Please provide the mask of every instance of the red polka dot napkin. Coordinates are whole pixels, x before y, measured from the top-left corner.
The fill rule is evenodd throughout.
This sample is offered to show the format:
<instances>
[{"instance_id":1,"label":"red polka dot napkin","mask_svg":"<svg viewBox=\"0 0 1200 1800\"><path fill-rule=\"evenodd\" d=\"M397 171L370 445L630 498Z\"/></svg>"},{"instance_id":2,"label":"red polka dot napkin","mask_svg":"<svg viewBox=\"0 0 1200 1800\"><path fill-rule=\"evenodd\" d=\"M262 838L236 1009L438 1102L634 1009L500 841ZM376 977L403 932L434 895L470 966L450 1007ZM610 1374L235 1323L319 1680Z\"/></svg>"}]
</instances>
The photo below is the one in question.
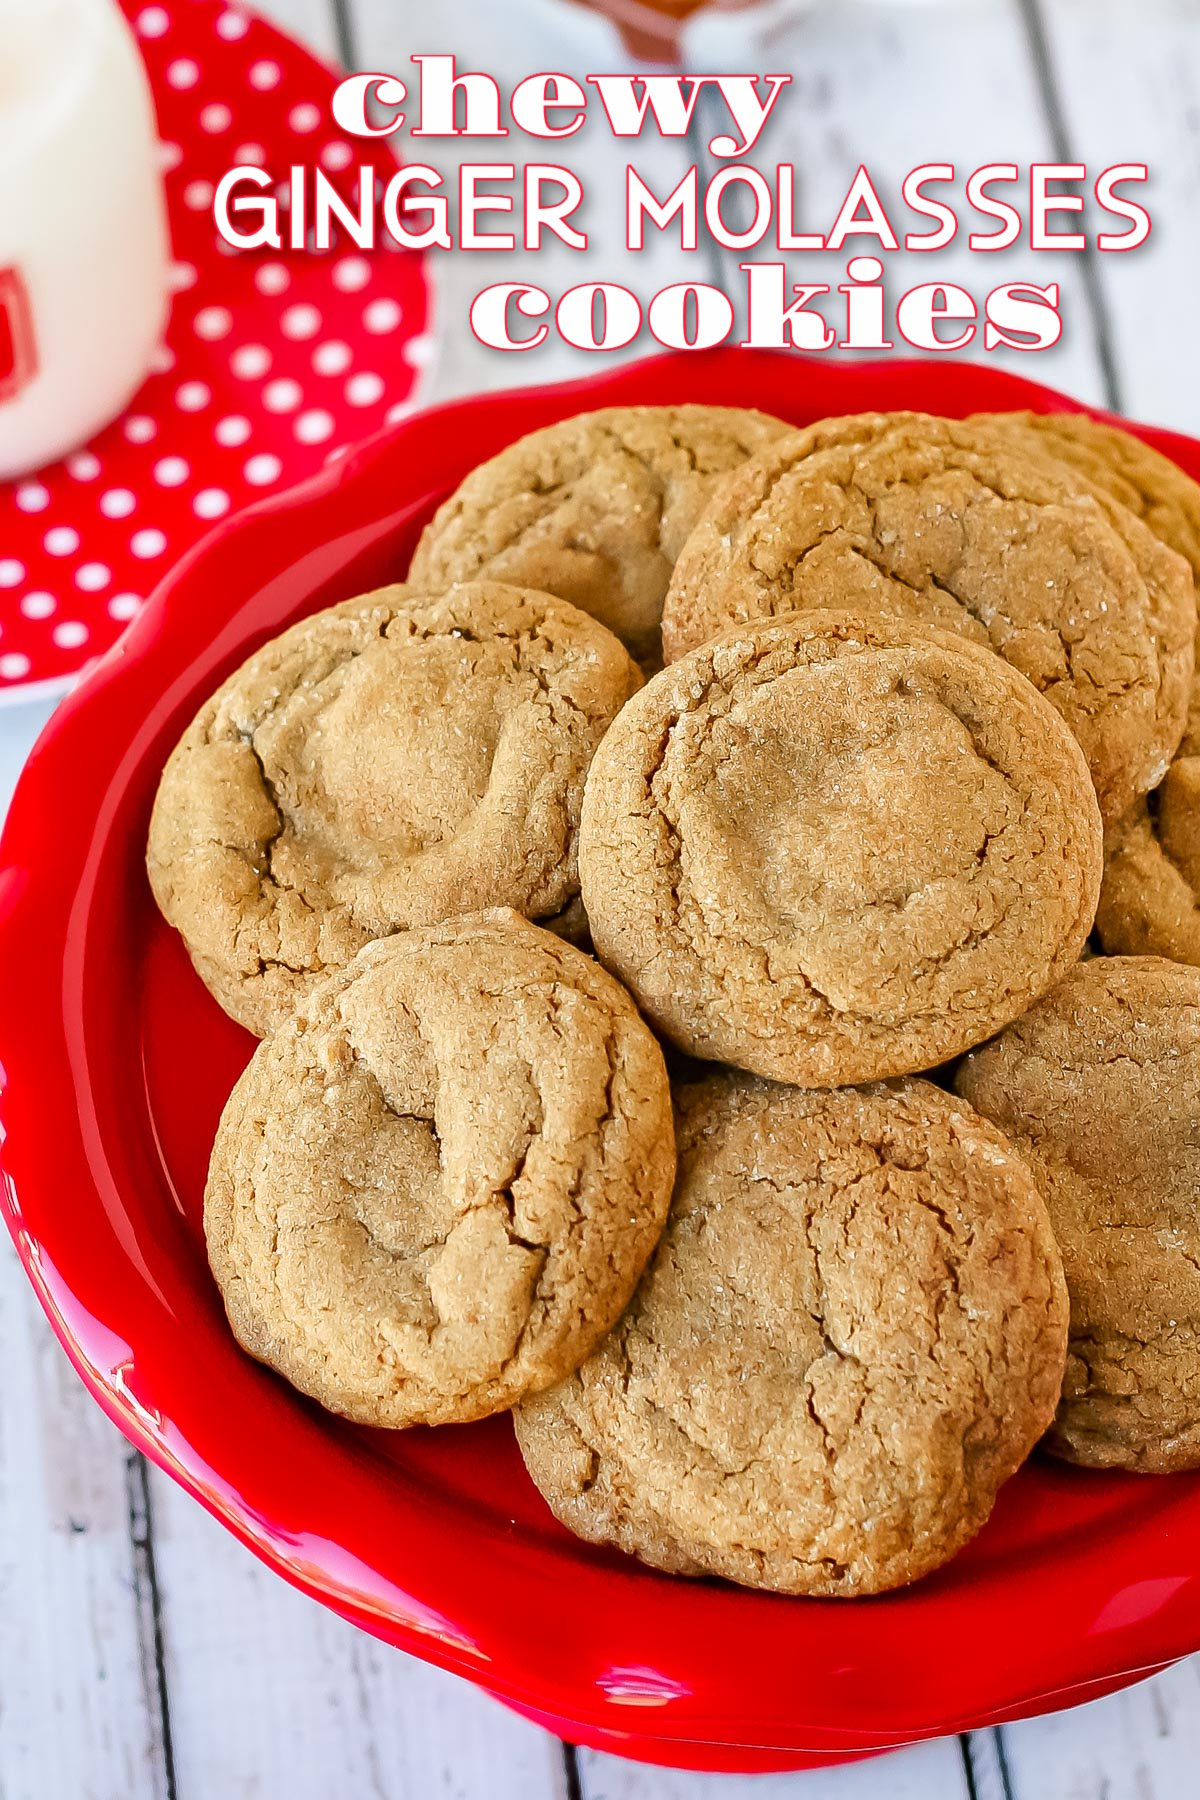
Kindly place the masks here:
<instances>
[{"instance_id":1,"label":"red polka dot napkin","mask_svg":"<svg viewBox=\"0 0 1200 1800\"><path fill-rule=\"evenodd\" d=\"M0 489L0 699L17 697L35 684L64 683L112 642L171 563L211 526L250 502L309 475L333 455L408 411L420 369L429 360L428 295L420 257L400 251L235 252L220 242L210 215L215 182L234 163L256 163L283 179L292 163L319 164L353 200L359 164L372 161L372 147L345 141L332 126L328 105L337 77L275 28L224 0L121 0L144 56L156 104L173 253L171 317L150 374L126 414L63 462ZM392 168L374 151L381 174Z\"/></svg>"}]
</instances>

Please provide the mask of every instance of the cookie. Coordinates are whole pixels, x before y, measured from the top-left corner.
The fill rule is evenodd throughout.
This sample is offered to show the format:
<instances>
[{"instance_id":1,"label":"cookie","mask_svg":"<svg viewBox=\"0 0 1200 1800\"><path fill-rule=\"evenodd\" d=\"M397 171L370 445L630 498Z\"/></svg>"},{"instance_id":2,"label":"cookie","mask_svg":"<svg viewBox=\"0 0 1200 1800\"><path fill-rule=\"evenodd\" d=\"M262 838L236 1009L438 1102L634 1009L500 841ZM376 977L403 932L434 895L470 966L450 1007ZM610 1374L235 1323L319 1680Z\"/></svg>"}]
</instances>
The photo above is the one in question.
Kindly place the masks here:
<instances>
[{"instance_id":1,"label":"cookie","mask_svg":"<svg viewBox=\"0 0 1200 1800\"><path fill-rule=\"evenodd\" d=\"M807 607L846 606L950 629L999 652L1034 683L1059 710L1084 748L1105 819L1116 819L1162 778L1183 734L1193 669L1196 607L1191 571L1139 519L1064 466L1022 452L989 428L912 414L832 420L778 442L724 481L678 560L664 612L664 647L668 662L734 623Z\"/></svg>"},{"instance_id":2,"label":"cookie","mask_svg":"<svg viewBox=\"0 0 1200 1800\"><path fill-rule=\"evenodd\" d=\"M643 665L659 666L662 603L676 558L708 498L716 479L790 429L781 421L753 411L697 405L609 408L572 417L524 437L472 472L429 524L413 557L409 580L436 587L482 575L561 595L610 627Z\"/></svg>"},{"instance_id":3,"label":"cookie","mask_svg":"<svg viewBox=\"0 0 1200 1800\"><path fill-rule=\"evenodd\" d=\"M1096 922L1102 946L1111 955L1156 955L1200 967L1200 755L1176 758L1157 792L1106 832L1104 876Z\"/></svg>"},{"instance_id":4,"label":"cookie","mask_svg":"<svg viewBox=\"0 0 1200 1800\"><path fill-rule=\"evenodd\" d=\"M666 1231L631 1304L613 1333L572 1377L517 1409L517 1436L529 1473L559 1519L583 1538L621 1548L662 1569L799 1594L855 1596L897 1588L948 1561L985 1523L1000 1486L1018 1469L1054 1416L1066 1353L1067 1302L1059 1258L1043 1203L1028 1169L994 1129L954 1098L923 1080L813 1094L723 1072L681 1092L677 1122L679 1173Z\"/></svg>"},{"instance_id":5,"label":"cookie","mask_svg":"<svg viewBox=\"0 0 1200 1800\"><path fill-rule=\"evenodd\" d=\"M1194 677L1184 738L1161 786L1148 802L1141 802L1111 829L1097 925L1109 953L1158 954L1200 966L1200 680ZM980 416L1027 444L1064 460L1143 518L1153 532L1185 558L1200 580L1200 486L1173 462L1130 433L1079 414L1026 414Z\"/></svg>"},{"instance_id":6,"label":"cookie","mask_svg":"<svg viewBox=\"0 0 1200 1800\"><path fill-rule=\"evenodd\" d=\"M813 611L758 622L708 644L654 677L620 714L594 757L586 786L580 833L581 886L595 946L660 1031L687 1052L804 1086L829 1086L928 1069L985 1038L1016 1016L1075 962L1092 924L1101 871L1101 822L1080 749L1054 709L1008 663L968 641L906 622Z\"/></svg>"},{"instance_id":7,"label":"cookie","mask_svg":"<svg viewBox=\"0 0 1200 1800\"><path fill-rule=\"evenodd\" d=\"M1025 413L977 414L969 422L1002 431L1012 442L1035 454L1048 454L1075 470L1145 521L1154 534L1187 560L1196 577L1200 578L1200 486L1173 461L1130 432L1082 413Z\"/></svg>"},{"instance_id":8,"label":"cookie","mask_svg":"<svg viewBox=\"0 0 1200 1800\"><path fill-rule=\"evenodd\" d=\"M481 581L434 597L412 588L388 587L307 618L255 652L201 709L166 765L149 829L148 870L158 906L183 936L200 976L229 1013L260 1036L276 1027L314 982L375 937L497 904L569 931L581 924L575 839L585 771L599 737L641 679L621 645L591 618L553 597Z\"/></svg>"},{"instance_id":9,"label":"cookie","mask_svg":"<svg viewBox=\"0 0 1200 1800\"><path fill-rule=\"evenodd\" d=\"M203 1212L209 1257L235 1333L243 1346L321 1404L362 1423L388 1427L470 1420L496 1411L567 1374L596 1346L625 1306L665 1221L675 1166L669 1089L662 1054L625 992L589 956L508 911L494 911L377 941L311 993L296 1016L258 1049L227 1103L213 1153Z\"/></svg>"},{"instance_id":10,"label":"cookie","mask_svg":"<svg viewBox=\"0 0 1200 1800\"><path fill-rule=\"evenodd\" d=\"M1062 1254L1071 1302L1070 1349L1062 1402L1048 1444L1060 1456L1085 1465L1157 1472L1200 1467L1200 971L1155 958L1098 958L1081 965L1022 1019L964 1060L955 1089L1010 1137L1029 1162L1046 1202Z\"/></svg>"}]
</instances>

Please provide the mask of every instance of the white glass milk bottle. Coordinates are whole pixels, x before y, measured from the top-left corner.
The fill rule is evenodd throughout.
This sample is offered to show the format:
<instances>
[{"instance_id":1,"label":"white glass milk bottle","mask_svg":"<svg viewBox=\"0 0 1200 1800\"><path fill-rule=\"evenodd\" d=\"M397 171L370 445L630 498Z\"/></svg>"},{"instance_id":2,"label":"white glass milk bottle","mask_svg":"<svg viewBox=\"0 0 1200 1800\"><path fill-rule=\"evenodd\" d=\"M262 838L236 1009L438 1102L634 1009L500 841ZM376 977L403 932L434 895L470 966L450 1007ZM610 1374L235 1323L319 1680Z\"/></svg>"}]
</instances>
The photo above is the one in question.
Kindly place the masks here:
<instances>
[{"instance_id":1,"label":"white glass milk bottle","mask_svg":"<svg viewBox=\"0 0 1200 1800\"><path fill-rule=\"evenodd\" d=\"M166 316L167 235L151 102L145 73L129 28L114 0L0 0L0 481L46 464L83 442L119 412L140 384Z\"/></svg>"}]
</instances>

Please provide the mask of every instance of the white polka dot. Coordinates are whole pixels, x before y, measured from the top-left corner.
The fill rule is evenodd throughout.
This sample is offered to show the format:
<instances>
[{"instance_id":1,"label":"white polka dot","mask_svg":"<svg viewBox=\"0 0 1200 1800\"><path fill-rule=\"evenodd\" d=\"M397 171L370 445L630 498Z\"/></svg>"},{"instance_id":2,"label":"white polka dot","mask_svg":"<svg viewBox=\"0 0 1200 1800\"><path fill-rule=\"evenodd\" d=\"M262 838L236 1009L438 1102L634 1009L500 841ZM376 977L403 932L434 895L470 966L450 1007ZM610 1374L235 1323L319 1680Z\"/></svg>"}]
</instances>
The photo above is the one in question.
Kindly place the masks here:
<instances>
[{"instance_id":1,"label":"white polka dot","mask_svg":"<svg viewBox=\"0 0 1200 1800\"><path fill-rule=\"evenodd\" d=\"M190 380L177 387L174 397L177 407L184 412L195 412L201 410L208 405L211 399L211 391L207 384L198 380Z\"/></svg>"},{"instance_id":2,"label":"white polka dot","mask_svg":"<svg viewBox=\"0 0 1200 1800\"><path fill-rule=\"evenodd\" d=\"M307 303L290 306L282 315L281 328L284 334L291 339L300 340L312 337L319 331L322 322L320 313L316 306Z\"/></svg>"},{"instance_id":3,"label":"white polka dot","mask_svg":"<svg viewBox=\"0 0 1200 1800\"><path fill-rule=\"evenodd\" d=\"M266 150L260 143L249 141L238 146L234 153L234 164L247 164L260 166L266 162Z\"/></svg>"},{"instance_id":4,"label":"white polka dot","mask_svg":"<svg viewBox=\"0 0 1200 1800\"><path fill-rule=\"evenodd\" d=\"M17 506L22 512L33 513L41 511L49 504L50 496L44 485L39 482L26 482L17 487L15 497Z\"/></svg>"},{"instance_id":5,"label":"white polka dot","mask_svg":"<svg viewBox=\"0 0 1200 1800\"><path fill-rule=\"evenodd\" d=\"M369 333L377 335L391 332L400 325L402 317L402 310L398 302L392 298L379 298L368 303L363 312L363 324Z\"/></svg>"},{"instance_id":6,"label":"white polka dot","mask_svg":"<svg viewBox=\"0 0 1200 1800\"><path fill-rule=\"evenodd\" d=\"M107 565L97 561L83 563L77 570L75 576L76 585L84 592L97 592L108 586L113 576Z\"/></svg>"},{"instance_id":7,"label":"white polka dot","mask_svg":"<svg viewBox=\"0 0 1200 1800\"><path fill-rule=\"evenodd\" d=\"M220 489L211 487L199 490L193 501L193 510L199 518L209 520L221 517L230 509L230 499L227 493Z\"/></svg>"},{"instance_id":8,"label":"white polka dot","mask_svg":"<svg viewBox=\"0 0 1200 1800\"><path fill-rule=\"evenodd\" d=\"M197 336L207 341L215 341L226 336L232 328L232 316L227 308L219 306L209 306L198 310L193 323L193 328Z\"/></svg>"},{"instance_id":9,"label":"white polka dot","mask_svg":"<svg viewBox=\"0 0 1200 1800\"><path fill-rule=\"evenodd\" d=\"M267 383L263 391L263 403L266 409L273 413L285 413L293 411L300 405L303 399L303 390L298 382L290 378L280 378Z\"/></svg>"},{"instance_id":10,"label":"white polka dot","mask_svg":"<svg viewBox=\"0 0 1200 1800\"><path fill-rule=\"evenodd\" d=\"M306 134L315 130L321 121L321 110L313 103L301 103L292 107L288 115L290 127L299 134Z\"/></svg>"},{"instance_id":11,"label":"white polka dot","mask_svg":"<svg viewBox=\"0 0 1200 1800\"><path fill-rule=\"evenodd\" d=\"M183 292L194 286L197 280L197 270L193 264L183 261L173 262L168 273L168 288L173 293Z\"/></svg>"},{"instance_id":12,"label":"white polka dot","mask_svg":"<svg viewBox=\"0 0 1200 1800\"><path fill-rule=\"evenodd\" d=\"M134 533L130 541L130 549L135 556L141 559L148 559L158 556L165 550L167 541L163 531L156 529L143 529Z\"/></svg>"},{"instance_id":13,"label":"white polka dot","mask_svg":"<svg viewBox=\"0 0 1200 1800\"><path fill-rule=\"evenodd\" d=\"M334 376L344 373L349 367L352 361L352 353L348 344L338 340L332 340L321 344L313 351L312 364L317 373L328 376Z\"/></svg>"},{"instance_id":14,"label":"white polka dot","mask_svg":"<svg viewBox=\"0 0 1200 1800\"><path fill-rule=\"evenodd\" d=\"M349 378L344 389L346 400L353 406L370 406L381 398L385 389L385 383L377 373L359 372Z\"/></svg>"},{"instance_id":15,"label":"white polka dot","mask_svg":"<svg viewBox=\"0 0 1200 1800\"><path fill-rule=\"evenodd\" d=\"M281 77L281 70L278 63L269 59L263 59L250 66L249 79L252 86L260 92L270 91L278 85Z\"/></svg>"},{"instance_id":16,"label":"white polka dot","mask_svg":"<svg viewBox=\"0 0 1200 1800\"><path fill-rule=\"evenodd\" d=\"M256 287L260 293L267 295L277 295L285 291L290 284L290 273L282 263L265 263L257 270L254 278Z\"/></svg>"},{"instance_id":17,"label":"white polka dot","mask_svg":"<svg viewBox=\"0 0 1200 1800\"><path fill-rule=\"evenodd\" d=\"M158 144L158 161L160 170L164 172L170 172L180 165L183 157L182 147L176 142L165 140Z\"/></svg>"},{"instance_id":18,"label":"white polka dot","mask_svg":"<svg viewBox=\"0 0 1200 1800\"><path fill-rule=\"evenodd\" d=\"M320 154L320 162L325 169L336 172L345 169L353 160L354 153L350 145L341 140L335 140L324 146Z\"/></svg>"},{"instance_id":19,"label":"white polka dot","mask_svg":"<svg viewBox=\"0 0 1200 1800\"><path fill-rule=\"evenodd\" d=\"M154 476L159 485L170 488L179 486L186 481L190 472L188 463L181 457L173 455L161 459L154 465Z\"/></svg>"},{"instance_id":20,"label":"white polka dot","mask_svg":"<svg viewBox=\"0 0 1200 1800\"><path fill-rule=\"evenodd\" d=\"M231 109L221 102L212 102L203 107L199 116L201 128L207 133L218 134L227 130L232 123L233 115Z\"/></svg>"},{"instance_id":21,"label":"white polka dot","mask_svg":"<svg viewBox=\"0 0 1200 1800\"><path fill-rule=\"evenodd\" d=\"M11 652L0 656L0 676L7 680L20 680L28 674L30 669L30 662L29 657L21 653Z\"/></svg>"},{"instance_id":22,"label":"white polka dot","mask_svg":"<svg viewBox=\"0 0 1200 1800\"><path fill-rule=\"evenodd\" d=\"M55 597L50 593L42 590L28 592L21 600L20 607L22 614L31 620L41 620L53 615L57 605Z\"/></svg>"},{"instance_id":23,"label":"white polka dot","mask_svg":"<svg viewBox=\"0 0 1200 1800\"><path fill-rule=\"evenodd\" d=\"M342 292L357 292L367 285L371 272L370 264L365 257L344 257L336 264L332 273L333 284Z\"/></svg>"},{"instance_id":24,"label":"white polka dot","mask_svg":"<svg viewBox=\"0 0 1200 1800\"><path fill-rule=\"evenodd\" d=\"M94 453L83 451L72 455L67 462L67 469L73 478L83 481L93 480L100 474L101 463Z\"/></svg>"},{"instance_id":25,"label":"white polka dot","mask_svg":"<svg viewBox=\"0 0 1200 1800\"><path fill-rule=\"evenodd\" d=\"M157 434L157 425L153 419L145 415L133 415L126 420L123 428L125 436L130 443L141 444L151 441Z\"/></svg>"},{"instance_id":26,"label":"white polka dot","mask_svg":"<svg viewBox=\"0 0 1200 1800\"><path fill-rule=\"evenodd\" d=\"M200 71L196 62L190 58L179 58L169 64L166 73L166 78L169 85L176 90L186 90L192 88L199 79Z\"/></svg>"},{"instance_id":27,"label":"white polka dot","mask_svg":"<svg viewBox=\"0 0 1200 1800\"><path fill-rule=\"evenodd\" d=\"M46 532L43 541L44 547L49 554L56 556L70 555L79 548L79 533L72 526L55 526Z\"/></svg>"},{"instance_id":28,"label":"white polka dot","mask_svg":"<svg viewBox=\"0 0 1200 1800\"><path fill-rule=\"evenodd\" d=\"M65 649L75 649L87 642L89 634L87 626L80 621L65 621L55 626L52 634L54 643L59 647Z\"/></svg>"},{"instance_id":29,"label":"white polka dot","mask_svg":"<svg viewBox=\"0 0 1200 1800\"><path fill-rule=\"evenodd\" d=\"M100 510L109 519L120 519L128 516L135 509L136 501L134 494L127 488L115 488L103 493L100 502Z\"/></svg>"},{"instance_id":30,"label":"white polka dot","mask_svg":"<svg viewBox=\"0 0 1200 1800\"><path fill-rule=\"evenodd\" d=\"M174 352L166 344L158 345L152 355L150 367L154 373L163 374L170 372L175 367L176 359Z\"/></svg>"},{"instance_id":31,"label":"white polka dot","mask_svg":"<svg viewBox=\"0 0 1200 1800\"><path fill-rule=\"evenodd\" d=\"M251 380L261 378L271 366L271 354L262 344L247 344L236 349L230 359L230 366L234 374L240 378Z\"/></svg>"},{"instance_id":32,"label":"white polka dot","mask_svg":"<svg viewBox=\"0 0 1200 1800\"><path fill-rule=\"evenodd\" d=\"M406 400L397 403L390 407L385 414L385 420L387 424L392 425L396 424L411 414L414 409L414 402Z\"/></svg>"},{"instance_id":33,"label":"white polka dot","mask_svg":"<svg viewBox=\"0 0 1200 1800\"><path fill-rule=\"evenodd\" d=\"M142 597L131 593L122 593L112 597L108 602L107 611L114 620L125 622L133 618L142 606L143 602Z\"/></svg>"},{"instance_id":34,"label":"white polka dot","mask_svg":"<svg viewBox=\"0 0 1200 1800\"><path fill-rule=\"evenodd\" d=\"M255 486L267 485L276 480L282 472L282 463L276 455L269 453L261 453L248 458L243 471L247 482Z\"/></svg>"},{"instance_id":35,"label":"white polka dot","mask_svg":"<svg viewBox=\"0 0 1200 1800\"><path fill-rule=\"evenodd\" d=\"M294 423L294 432L298 441L305 444L317 444L329 438L335 427L334 415L323 409L310 409L300 414Z\"/></svg>"},{"instance_id":36,"label":"white polka dot","mask_svg":"<svg viewBox=\"0 0 1200 1800\"><path fill-rule=\"evenodd\" d=\"M136 29L141 36L152 39L160 37L169 29L169 16L163 7L155 5L144 8L138 15L136 21Z\"/></svg>"},{"instance_id":37,"label":"white polka dot","mask_svg":"<svg viewBox=\"0 0 1200 1800\"><path fill-rule=\"evenodd\" d=\"M25 578L25 569L23 564L14 557L0 558L0 588L11 588L19 584Z\"/></svg>"},{"instance_id":38,"label":"white polka dot","mask_svg":"<svg viewBox=\"0 0 1200 1800\"><path fill-rule=\"evenodd\" d=\"M199 179L188 183L184 191L184 203L190 210L201 211L207 208L212 201L215 190L212 183L206 180Z\"/></svg>"},{"instance_id":39,"label":"white polka dot","mask_svg":"<svg viewBox=\"0 0 1200 1800\"><path fill-rule=\"evenodd\" d=\"M226 11L219 16L216 22L216 31L225 41L236 41L245 36L248 29L248 22L244 15L231 11Z\"/></svg>"},{"instance_id":40,"label":"white polka dot","mask_svg":"<svg viewBox=\"0 0 1200 1800\"><path fill-rule=\"evenodd\" d=\"M245 443L251 434L250 420L241 415L231 415L224 418L217 424L214 434L218 443L225 447L235 448Z\"/></svg>"},{"instance_id":41,"label":"white polka dot","mask_svg":"<svg viewBox=\"0 0 1200 1800\"><path fill-rule=\"evenodd\" d=\"M427 333L412 338L403 348L403 355L411 366L417 368L425 368L434 360L436 353L435 339Z\"/></svg>"}]
</instances>

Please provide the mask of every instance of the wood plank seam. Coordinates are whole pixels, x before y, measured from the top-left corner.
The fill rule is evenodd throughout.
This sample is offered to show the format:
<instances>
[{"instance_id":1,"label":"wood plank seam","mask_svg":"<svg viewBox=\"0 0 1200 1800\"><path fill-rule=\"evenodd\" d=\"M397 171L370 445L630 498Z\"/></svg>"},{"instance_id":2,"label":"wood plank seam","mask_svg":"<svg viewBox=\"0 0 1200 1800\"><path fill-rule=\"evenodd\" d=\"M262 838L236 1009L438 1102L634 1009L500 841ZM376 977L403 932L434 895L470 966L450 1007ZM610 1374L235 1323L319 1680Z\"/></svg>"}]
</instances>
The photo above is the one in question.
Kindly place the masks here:
<instances>
[{"instance_id":1,"label":"wood plank seam","mask_svg":"<svg viewBox=\"0 0 1200 1800\"><path fill-rule=\"evenodd\" d=\"M1018 0L1018 6L1029 49L1035 82L1051 135L1055 160L1063 163L1082 160L1072 155L1070 136L1058 77L1051 52L1040 0ZM1083 290L1095 341L1107 406L1116 414L1124 411L1108 305L1101 281L1095 245L1090 238L1080 254Z\"/></svg>"},{"instance_id":2,"label":"wood plank seam","mask_svg":"<svg viewBox=\"0 0 1200 1800\"><path fill-rule=\"evenodd\" d=\"M177 1792L164 1647L163 1610L154 1549L153 1518L146 1460L140 1452L129 1448L125 1462L128 1505L128 1526L132 1553L133 1589L148 1715L155 1730L155 1748L160 1764L166 1800L177 1800Z\"/></svg>"},{"instance_id":3,"label":"wood plank seam","mask_svg":"<svg viewBox=\"0 0 1200 1800\"><path fill-rule=\"evenodd\" d=\"M329 0L334 38L336 43L339 62L344 70L355 71L359 68L353 24L350 14L349 0Z\"/></svg>"}]
</instances>

